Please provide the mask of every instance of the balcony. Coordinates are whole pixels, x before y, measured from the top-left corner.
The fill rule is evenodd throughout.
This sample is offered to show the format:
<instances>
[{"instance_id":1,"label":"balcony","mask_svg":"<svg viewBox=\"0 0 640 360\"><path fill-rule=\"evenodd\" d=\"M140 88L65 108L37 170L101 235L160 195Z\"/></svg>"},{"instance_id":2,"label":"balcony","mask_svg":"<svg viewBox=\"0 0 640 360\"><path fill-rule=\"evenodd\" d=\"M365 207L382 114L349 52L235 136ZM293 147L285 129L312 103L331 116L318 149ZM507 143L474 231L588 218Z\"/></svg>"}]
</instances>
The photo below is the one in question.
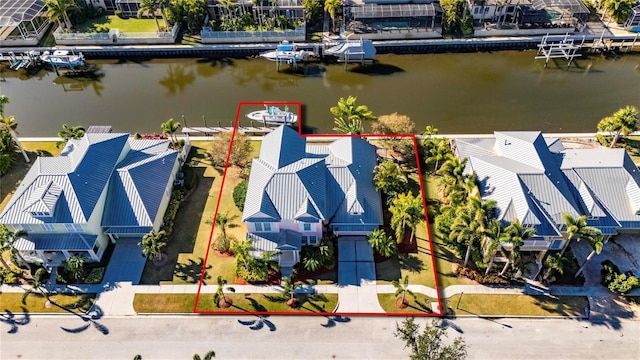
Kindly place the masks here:
<instances>
[{"instance_id":1,"label":"balcony","mask_svg":"<svg viewBox=\"0 0 640 360\"><path fill-rule=\"evenodd\" d=\"M550 242L544 239L540 239L536 240L525 240L523 245L519 248L523 251L540 250L544 250L548 249Z\"/></svg>"}]
</instances>

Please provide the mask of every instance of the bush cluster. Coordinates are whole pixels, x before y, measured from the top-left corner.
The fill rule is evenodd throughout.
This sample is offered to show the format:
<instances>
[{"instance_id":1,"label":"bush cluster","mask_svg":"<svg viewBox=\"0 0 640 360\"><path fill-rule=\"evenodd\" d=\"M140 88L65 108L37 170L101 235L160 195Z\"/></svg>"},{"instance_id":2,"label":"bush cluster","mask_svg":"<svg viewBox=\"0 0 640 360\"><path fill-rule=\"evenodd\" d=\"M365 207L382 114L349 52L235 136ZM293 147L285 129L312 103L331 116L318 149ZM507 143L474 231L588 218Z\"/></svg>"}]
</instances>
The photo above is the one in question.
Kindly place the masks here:
<instances>
[{"instance_id":1,"label":"bush cluster","mask_svg":"<svg viewBox=\"0 0 640 360\"><path fill-rule=\"evenodd\" d=\"M161 229L167 233L167 238L171 234L174 225L174 221L181 202L184 198L184 190L180 189L176 189L172 191L172 195L166 210L163 220L163 225Z\"/></svg>"},{"instance_id":2,"label":"bush cluster","mask_svg":"<svg viewBox=\"0 0 640 360\"><path fill-rule=\"evenodd\" d=\"M468 278L478 282L479 283L485 285L510 285L509 280L494 274L485 275L475 270L468 268L458 267L457 274Z\"/></svg>"},{"instance_id":3,"label":"bush cluster","mask_svg":"<svg viewBox=\"0 0 640 360\"><path fill-rule=\"evenodd\" d=\"M611 292L624 295L635 288L640 286L640 282L638 278L634 276L628 276L620 272L619 268L609 260L606 260L601 263L602 267L601 271L602 281L603 285L607 286Z\"/></svg>"},{"instance_id":4,"label":"bush cluster","mask_svg":"<svg viewBox=\"0 0 640 360\"><path fill-rule=\"evenodd\" d=\"M233 193L233 199L236 206L241 212L243 211L248 187L248 181L244 180L243 180L234 188Z\"/></svg>"},{"instance_id":5,"label":"bush cluster","mask_svg":"<svg viewBox=\"0 0 640 360\"><path fill-rule=\"evenodd\" d=\"M18 284L20 280L21 274L22 273L18 270L11 270L4 268L0 268L0 284L5 284L9 285Z\"/></svg>"}]
</instances>

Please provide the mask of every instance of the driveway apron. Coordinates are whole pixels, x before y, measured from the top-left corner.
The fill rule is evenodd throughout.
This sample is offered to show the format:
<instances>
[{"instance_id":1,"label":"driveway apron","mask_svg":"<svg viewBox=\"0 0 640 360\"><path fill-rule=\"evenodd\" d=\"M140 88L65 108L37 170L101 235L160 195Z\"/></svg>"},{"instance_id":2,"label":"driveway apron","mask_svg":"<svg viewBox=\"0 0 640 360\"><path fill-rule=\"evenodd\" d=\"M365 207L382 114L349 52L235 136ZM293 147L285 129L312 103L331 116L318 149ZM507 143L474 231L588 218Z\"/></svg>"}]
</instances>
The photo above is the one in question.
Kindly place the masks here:
<instances>
[{"instance_id":1,"label":"driveway apron","mask_svg":"<svg viewBox=\"0 0 640 360\"><path fill-rule=\"evenodd\" d=\"M375 275L375 264L373 260L373 251L364 236L343 236L338 238L338 252L339 256L338 269L338 286L339 304L337 312L342 313L380 313L385 311L380 307L377 295Z\"/></svg>"}]
</instances>

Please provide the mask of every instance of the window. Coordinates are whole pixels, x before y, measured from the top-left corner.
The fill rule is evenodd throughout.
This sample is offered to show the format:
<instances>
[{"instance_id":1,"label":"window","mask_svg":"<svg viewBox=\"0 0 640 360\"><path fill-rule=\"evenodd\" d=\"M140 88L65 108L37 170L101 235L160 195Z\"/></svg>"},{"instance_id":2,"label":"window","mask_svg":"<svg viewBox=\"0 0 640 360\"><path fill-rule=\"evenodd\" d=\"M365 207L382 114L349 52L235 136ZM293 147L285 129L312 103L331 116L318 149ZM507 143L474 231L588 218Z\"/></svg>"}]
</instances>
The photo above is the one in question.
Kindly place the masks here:
<instances>
[{"instance_id":1,"label":"window","mask_svg":"<svg viewBox=\"0 0 640 360\"><path fill-rule=\"evenodd\" d=\"M474 10L474 14L478 14L480 9L479 7L475 7Z\"/></svg>"},{"instance_id":2,"label":"window","mask_svg":"<svg viewBox=\"0 0 640 360\"><path fill-rule=\"evenodd\" d=\"M557 250L561 249L564 242L564 240L562 239L554 239L550 247L548 248L551 250Z\"/></svg>"},{"instance_id":3,"label":"window","mask_svg":"<svg viewBox=\"0 0 640 360\"><path fill-rule=\"evenodd\" d=\"M485 7L484 9L484 13L487 14L489 11L489 7Z\"/></svg>"},{"instance_id":4,"label":"window","mask_svg":"<svg viewBox=\"0 0 640 360\"><path fill-rule=\"evenodd\" d=\"M318 245L318 241L316 236L302 236L302 242L303 244L312 245Z\"/></svg>"},{"instance_id":5,"label":"window","mask_svg":"<svg viewBox=\"0 0 640 360\"><path fill-rule=\"evenodd\" d=\"M305 223L301 226L303 227L303 231L306 232L312 231L312 226L310 225L313 225L309 223Z\"/></svg>"},{"instance_id":6,"label":"window","mask_svg":"<svg viewBox=\"0 0 640 360\"><path fill-rule=\"evenodd\" d=\"M97 255L100 248L99 246L99 242L97 240L93 247L92 251Z\"/></svg>"},{"instance_id":7,"label":"window","mask_svg":"<svg viewBox=\"0 0 640 360\"><path fill-rule=\"evenodd\" d=\"M272 231L271 223L254 223L256 233L257 232L268 232Z\"/></svg>"},{"instance_id":8,"label":"window","mask_svg":"<svg viewBox=\"0 0 640 360\"><path fill-rule=\"evenodd\" d=\"M53 224L42 224L41 226L43 231L55 231L56 229L55 225Z\"/></svg>"}]
</instances>

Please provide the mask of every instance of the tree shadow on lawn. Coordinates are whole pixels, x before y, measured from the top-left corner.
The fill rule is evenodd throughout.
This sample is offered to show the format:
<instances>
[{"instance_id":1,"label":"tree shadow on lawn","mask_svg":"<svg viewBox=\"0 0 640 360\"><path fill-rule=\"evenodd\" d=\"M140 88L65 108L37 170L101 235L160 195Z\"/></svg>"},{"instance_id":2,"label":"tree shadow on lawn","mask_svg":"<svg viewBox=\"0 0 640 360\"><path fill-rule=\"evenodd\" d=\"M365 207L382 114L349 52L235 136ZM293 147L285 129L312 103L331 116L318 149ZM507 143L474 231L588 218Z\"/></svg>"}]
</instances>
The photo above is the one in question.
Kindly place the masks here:
<instances>
[{"instance_id":1,"label":"tree shadow on lawn","mask_svg":"<svg viewBox=\"0 0 640 360\"><path fill-rule=\"evenodd\" d=\"M407 271L415 273L419 273L424 270L424 262L417 255L409 254L399 254L398 259L400 268Z\"/></svg>"},{"instance_id":2,"label":"tree shadow on lawn","mask_svg":"<svg viewBox=\"0 0 640 360\"><path fill-rule=\"evenodd\" d=\"M188 264L177 263L175 269L174 276L188 283L198 283L200 279L204 265L204 259L201 257L199 257L197 262L190 258ZM207 285L206 281L212 278L206 270L212 269L212 265L207 265L206 268L204 277L202 278L203 282L203 285Z\"/></svg>"}]
</instances>

